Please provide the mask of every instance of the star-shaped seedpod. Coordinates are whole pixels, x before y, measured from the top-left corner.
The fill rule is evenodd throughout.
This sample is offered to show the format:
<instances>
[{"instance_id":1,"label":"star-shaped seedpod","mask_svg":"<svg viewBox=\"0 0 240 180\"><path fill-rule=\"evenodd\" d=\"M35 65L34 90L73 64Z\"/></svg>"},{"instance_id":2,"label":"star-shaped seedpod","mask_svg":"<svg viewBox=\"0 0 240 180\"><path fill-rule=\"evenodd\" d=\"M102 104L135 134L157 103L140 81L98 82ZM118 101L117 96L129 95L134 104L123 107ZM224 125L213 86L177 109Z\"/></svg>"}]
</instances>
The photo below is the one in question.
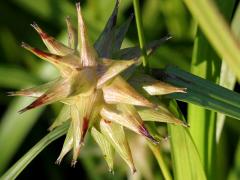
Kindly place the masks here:
<instances>
[{"instance_id":1,"label":"star-shaped seedpod","mask_svg":"<svg viewBox=\"0 0 240 180\"><path fill-rule=\"evenodd\" d=\"M93 46L90 42L81 10L80 3L76 3L78 22L78 31L74 28L69 17L66 18L68 33L68 46L61 43L45 32L35 23L31 24L37 32L50 52L46 52L32 47L25 43L21 45L34 54L54 65L59 71L60 75L57 79L37 87L9 93L10 95L35 97L37 99L19 112L23 112L44 105L59 101L65 104L64 105L56 120L49 129L51 130L59 126L65 121L70 120L70 125L63 146L62 150L56 162L59 164L64 156L70 151L73 150L72 164L74 167L78 157L86 135L89 129L91 129L91 134L99 146L104 155L110 170L113 170L113 157L112 148L114 148L129 166L134 173L136 170L124 130L125 127L155 143L158 143L148 131L144 124L143 120L166 122L187 126L186 124L173 116L166 108L162 107L139 92L131 85L121 75L127 68L140 66L141 62L138 60L141 55L141 51L139 47L120 49L122 43L133 16L131 15L125 23L118 27L116 27L117 14L119 5L119 1L117 0L115 7L103 31ZM185 88L178 88L156 80L151 77L143 74L141 77L134 77L138 79L137 84L150 95L157 95L176 92L185 92ZM147 45L148 54L152 53L160 44L170 38L168 36Z\"/></svg>"}]
</instances>

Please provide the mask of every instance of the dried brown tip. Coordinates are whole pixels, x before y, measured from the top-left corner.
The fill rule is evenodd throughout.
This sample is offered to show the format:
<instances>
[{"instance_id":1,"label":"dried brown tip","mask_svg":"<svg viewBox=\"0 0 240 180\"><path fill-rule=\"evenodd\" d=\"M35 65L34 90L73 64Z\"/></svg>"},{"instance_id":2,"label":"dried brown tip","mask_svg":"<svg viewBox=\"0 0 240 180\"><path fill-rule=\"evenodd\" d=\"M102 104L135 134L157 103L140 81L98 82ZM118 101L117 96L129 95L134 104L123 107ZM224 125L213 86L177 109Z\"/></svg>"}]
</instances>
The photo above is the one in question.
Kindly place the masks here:
<instances>
[{"instance_id":1,"label":"dried brown tip","mask_svg":"<svg viewBox=\"0 0 240 180\"><path fill-rule=\"evenodd\" d=\"M158 109L159 111L159 106L157 104L153 104L153 107L152 108L157 111Z\"/></svg>"},{"instance_id":2,"label":"dried brown tip","mask_svg":"<svg viewBox=\"0 0 240 180\"><path fill-rule=\"evenodd\" d=\"M80 2L77 2L76 5L77 11L81 11Z\"/></svg>"},{"instance_id":3,"label":"dried brown tip","mask_svg":"<svg viewBox=\"0 0 240 180\"><path fill-rule=\"evenodd\" d=\"M109 169L109 174L110 172L113 176L114 174L114 170L110 168Z\"/></svg>"},{"instance_id":4,"label":"dried brown tip","mask_svg":"<svg viewBox=\"0 0 240 180\"><path fill-rule=\"evenodd\" d=\"M154 138L147 130L144 126L145 125L141 125L139 128L140 133L150 140L152 142L157 145L158 143L159 145L159 141Z\"/></svg>"},{"instance_id":5,"label":"dried brown tip","mask_svg":"<svg viewBox=\"0 0 240 180\"><path fill-rule=\"evenodd\" d=\"M13 92L6 92L6 95L9 96L16 96L17 94L18 93L11 91Z\"/></svg>"},{"instance_id":6,"label":"dried brown tip","mask_svg":"<svg viewBox=\"0 0 240 180\"><path fill-rule=\"evenodd\" d=\"M169 140L171 137L172 136L166 136L162 138L162 141L166 141L165 142Z\"/></svg>"},{"instance_id":7,"label":"dried brown tip","mask_svg":"<svg viewBox=\"0 0 240 180\"><path fill-rule=\"evenodd\" d=\"M14 91L16 92L13 91L11 92L6 92L7 96L26 96L29 94L22 92L24 91Z\"/></svg>"},{"instance_id":8,"label":"dried brown tip","mask_svg":"<svg viewBox=\"0 0 240 180\"><path fill-rule=\"evenodd\" d=\"M84 145L84 139L89 127L89 119L86 117L83 118L82 132L81 143L80 141L81 145Z\"/></svg>"},{"instance_id":9,"label":"dried brown tip","mask_svg":"<svg viewBox=\"0 0 240 180\"><path fill-rule=\"evenodd\" d=\"M176 92L183 93L187 93L187 88L178 88L177 87Z\"/></svg>"},{"instance_id":10,"label":"dried brown tip","mask_svg":"<svg viewBox=\"0 0 240 180\"><path fill-rule=\"evenodd\" d=\"M71 163L71 167L75 168L77 161L76 160L72 160Z\"/></svg>"},{"instance_id":11,"label":"dried brown tip","mask_svg":"<svg viewBox=\"0 0 240 180\"><path fill-rule=\"evenodd\" d=\"M21 110L17 112L22 113L23 113L28 110L35 108L42 105L47 102L47 101L49 98L49 96L45 95L43 95L37 99L29 105Z\"/></svg>"},{"instance_id":12,"label":"dried brown tip","mask_svg":"<svg viewBox=\"0 0 240 180\"><path fill-rule=\"evenodd\" d=\"M33 48L31 46L24 42L21 42L21 47L22 47L28 50L31 50Z\"/></svg>"},{"instance_id":13,"label":"dried brown tip","mask_svg":"<svg viewBox=\"0 0 240 180\"><path fill-rule=\"evenodd\" d=\"M164 41L167 41L173 38L172 37L171 35L167 35L164 37L163 38Z\"/></svg>"},{"instance_id":14,"label":"dried brown tip","mask_svg":"<svg viewBox=\"0 0 240 180\"><path fill-rule=\"evenodd\" d=\"M71 19L69 15L67 16L66 17L67 22L68 21L72 20Z\"/></svg>"},{"instance_id":15,"label":"dried brown tip","mask_svg":"<svg viewBox=\"0 0 240 180\"><path fill-rule=\"evenodd\" d=\"M37 32L41 37L41 38L45 39L49 38L49 35L42 30L37 24L36 22L33 22L31 25Z\"/></svg>"},{"instance_id":16,"label":"dried brown tip","mask_svg":"<svg viewBox=\"0 0 240 180\"><path fill-rule=\"evenodd\" d=\"M24 108L18 111L19 114L21 114L27 111L28 110L29 110L27 106L26 108Z\"/></svg>"},{"instance_id":17,"label":"dried brown tip","mask_svg":"<svg viewBox=\"0 0 240 180\"><path fill-rule=\"evenodd\" d=\"M55 162L56 165L60 165L62 160L61 158L58 158Z\"/></svg>"},{"instance_id":18,"label":"dried brown tip","mask_svg":"<svg viewBox=\"0 0 240 180\"><path fill-rule=\"evenodd\" d=\"M137 171L135 167L135 165L132 170L132 172L134 175Z\"/></svg>"},{"instance_id":19,"label":"dried brown tip","mask_svg":"<svg viewBox=\"0 0 240 180\"><path fill-rule=\"evenodd\" d=\"M22 47L31 52L37 56L50 62L58 63L60 58L63 57L58 55L48 53L41 50L37 48L32 47L26 43L24 42L22 42L21 47Z\"/></svg>"},{"instance_id":20,"label":"dried brown tip","mask_svg":"<svg viewBox=\"0 0 240 180\"><path fill-rule=\"evenodd\" d=\"M149 134L149 136L146 136L150 141L156 145L158 145L160 142L154 138L154 137Z\"/></svg>"},{"instance_id":21,"label":"dried brown tip","mask_svg":"<svg viewBox=\"0 0 240 180\"><path fill-rule=\"evenodd\" d=\"M183 126L189 128L190 126L187 122L183 121Z\"/></svg>"},{"instance_id":22,"label":"dried brown tip","mask_svg":"<svg viewBox=\"0 0 240 180\"><path fill-rule=\"evenodd\" d=\"M65 18L67 24L68 26L71 22L71 18L72 17L68 16Z\"/></svg>"},{"instance_id":23,"label":"dried brown tip","mask_svg":"<svg viewBox=\"0 0 240 180\"><path fill-rule=\"evenodd\" d=\"M36 22L31 23L33 24L29 24L39 33L43 32L42 31L40 27L38 26Z\"/></svg>"}]
</instances>

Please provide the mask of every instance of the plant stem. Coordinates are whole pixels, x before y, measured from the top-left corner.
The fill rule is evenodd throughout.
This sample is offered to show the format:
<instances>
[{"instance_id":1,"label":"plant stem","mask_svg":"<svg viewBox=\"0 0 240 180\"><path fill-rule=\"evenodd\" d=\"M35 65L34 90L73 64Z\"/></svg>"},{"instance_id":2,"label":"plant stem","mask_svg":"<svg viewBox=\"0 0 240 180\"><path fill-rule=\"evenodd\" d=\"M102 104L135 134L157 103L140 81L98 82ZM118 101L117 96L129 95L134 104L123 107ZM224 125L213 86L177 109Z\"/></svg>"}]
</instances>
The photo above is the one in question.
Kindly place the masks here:
<instances>
[{"instance_id":1,"label":"plant stem","mask_svg":"<svg viewBox=\"0 0 240 180\"><path fill-rule=\"evenodd\" d=\"M153 144L149 142L148 145L153 153L161 169L163 176L165 180L172 180L172 178L168 168L165 162L164 161L164 160L160 151L159 146Z\"/></svg>"},{"instance_id":2,"label":"plant stem","mask_svg":"<svg viewBox=\"0 0 240 180\"><path fill-rule=\"evenodd\" d=\"M142 19L141 17L139 5L139 0L133 0L133 4L136 22L137 29L138 33L139 42L143 57L143 66L146 72L149 72L149 65L147 59L146 47L145 44L146 44L145 41L143 29Z\"/></svg>"}]
</instances>

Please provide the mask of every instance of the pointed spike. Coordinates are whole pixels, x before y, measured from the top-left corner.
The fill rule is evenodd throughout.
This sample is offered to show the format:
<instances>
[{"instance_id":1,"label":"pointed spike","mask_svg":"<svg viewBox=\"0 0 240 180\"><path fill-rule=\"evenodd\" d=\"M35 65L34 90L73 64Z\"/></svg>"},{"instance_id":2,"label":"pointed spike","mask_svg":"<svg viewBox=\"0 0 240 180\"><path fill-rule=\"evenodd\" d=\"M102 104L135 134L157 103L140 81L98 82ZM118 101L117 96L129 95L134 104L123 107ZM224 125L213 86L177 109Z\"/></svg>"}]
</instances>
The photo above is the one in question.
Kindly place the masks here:
<instances>
[{"instance_id":1,"label":"pointed spike","mask_svg":"<svg viewBox=\"0 0 240 180\"><path fill-rule=\"evenodd\" d=\"M69 48L63 44L57 41L56 39L49 35L40 28L37 24L38 23L33 22L31 25L38 33L40 36L42 40L48 49L51 53L59 55L64 56L68 54L73 53L73 50Z\"/></svg>"},{"instance_id":2,"label":"pointed spike","mask_svg":"<svg viewBox=\"0 0 240 180\"><path fill-rule=\"evenodd\" d=\"M124 60L132 59L136 58L136 59L142 56L141 50L138 45L134 47L124 48L119 50L119 51L114 52L114 57L118 58L119 59L126 59ZM147 44L146 47L147 52L148 56L152 55L155 51L158 48L165 42L170 39L172 38L170 37L172 36L168 35L158 40L153 41Z\"/></svg>"},{"instance_id":3,"label":"pointed spike","mask_svg":"<svg viewBox=\"0 0 240 180\"><path fill-rule=\"evenodd\" d=\"M72 105L71 108L71 114L73 126L73 154L72 163L70 164L75 165L80 152L81 145L80 141L81 143L82 131L82 119L81 119L79 111L76 105Z\"/></svg>"},{"instance_id":4,"label":"pointed spike","mask_svg":"<svg viewBox=\"0 0 240 180\"><path fill-rule=\"evenodd\" d=\"M11 92L7 92L7 96L22 96L33 97L37 98L41 96L44 92L39 92L41 91L37 92L33 92L29 91L31 89L28 89L19 91Z\"/></svg>"},{"instance_id":5,"label":"pointed spike","mask_svg":"<svg viewBox=\"0 0 240 180\"><path fill-rule=\"evenodd\" d=\"M157 80L148 75L144 74L139 74L137 75L131 79L131 82L136 85L142 87L148 94L153 95L162 95L174 93L178 92L179 93L186 93L187 88L183 88L177 87L159 80Z\"/></svg>"},{"instance_id":6,"label":"pointed spike","mask_svg":"<svg viewBox=\"0 0 240 180\"><path fill-rule=\"evenodd\" d=\"M44 95L40 97L32 103L26 107L19 111L17 112L22 113L26 112L26 111L42 105L46 102L44 101L47 101L47 97L48 96Z\"/></svg>"},{"instance_id":7,"label":"pointed spike","mask_svg":"<svg viewBox=\"0 0 240 180\"><path fill-rule=\"evenodd\" d=\"M68 16L66 17L66 21L68 32L68 46L73 49L76 49L77 47L78 42L77 37L77 32L75 28L73 26L71 22L71 20L70 16Z\"/></svg>"},{"instance_id":8,"label":"pointed spike","mask_svg":"<svg viewBox=\"0 0 240 180\"><path fill-rule=\"evenodd\" d=\"M71 163L71 167L75 168L77 161L78 160L72 160Z\"/></svg>"},{"instance_id":9,"label":"pointed spike","mask_svg":"<svg viewBox=\"0 0 240 180\"><path fill-rule=\"evenodd\" d=\"M72 122L69 128L65 139L64 142L61 152L55 163L58 164L60 164L65 155L73 148L73 135Z\"/></svg>"},{"instance_id":10,"label":"pointed spike","mask_svg":"<svg viewBox=\"0 0 240 180\"><path fill-rule=\"evenodd\" d=\"M58 63L60 58L62 57L57 55L52 54L42 51L39 49L32 47L26 43L24 42L22 42L21 46L27 50L31 52L37 56L52 63Z\"/></svg>"},{"instance_id":11,"label":"pointed spike","mask_svg":"<svg viewBox=\"0 0 240 180\"><path fill-rule=\"evenodd\" d=\"M7 94L5 95L10 96L17 96L18 93L13 91L10 91L5 93Z\"/></svg>"},{"instance_id":12,"label":"pointed spike","mask_svg":"<svg viewBox=\"0 0 240 180\"><path fill-rule=\"evenodd\" d=\"M77 106L79 110L79 117L81 121L81 143L85 142L84 141L85 136L88 130L91 126L96 117L96 116L94 115L99 114L100 106L101 108L102 98L101 91L97 91L87 96L79 96Z\"/></svg>"},{"instance_id":13,"label":"pointed spike","mask_svg":"<svg viewBox=\"0 0 240 180\"><path fill-rule=\"evenodd\" d=\"M98 101L99 96L98 92L97 92L87 96L80 96L78 97L78 101L76 105L72 105L71 108L71 114L73 125L73 161L74 163L77 159L80 152L80 149L83 144L85 136L89 128L89 124L92 119L91 120L92 116L93 110L95 110L95 106Z\"/></svg>"},{"instance_id":14,"label":"pointed spike","mask_svg":"<svg viewBox=\"0 0 240 180\"><path fill-rule=\"evenodd\" d=\"M31 24L30 24L39 34L41 37L47 38L49 36L47 34L43 32L43 31L38 25L35 21Z\"/></svg>"},{"instance_id":15,"label":"pointed spike","mask_svg":"<svg viewBox=\"0 0 240 180\"><path fill-rule=\"evenodd\" d=\"M143 123L139 128L140 133L146 137L152 142L155 144L159 144L159 141L152 136L148 131L144 125Z\"/></svg>"},{"instance_id":16,"label":"pointed spike","mask_svg":"<svg viewBox=\"0 0 240 180\"><path fill-rule=\"evenodd\" d=\"M30 51L32 48L31 46L24 42L21 42L21 47L22 47Z\"/></svg>"},{"instance_id":17,"label":"pointed spike","mask_svg":"<svg viewBox=\"0 0 240 180\"><path fill-rule=\"evenodd\" d=\"M128 128L136 133L137 133L144 136L150 140L154 143L157 143L157 139L156 141L150 134L144 125L144 124L141 118L137 112L134 106L125 104L119 104L115 106L104 106L101 111L100 113L102 117L106 120L108 120L119 124Z\"/></svg>"},{"instance_id":18,"label":"pointed spike","mask_svg":"<svg viewBox=\"0 0 240 180\"><path fill-rule=\"evenodd\" d=\"M49 104L53 102L58 101L66 97L70 94L71 86L71 85L68 81L68 79L63 79L49 89L48 91L34 101L29 105L23 109L18 112L22 113L26 111L40 106Z\"/></svg>"},{"instance_id":19,"label":"pointed spike","mask_svg":"<svg viewBox=\"0 0 240 180\"><path fill-rule=\"evenodd\" d=\"M89 118L87 117L83 117L82 133L81 139L81 143L84 143L84 139L89 127Z\"/></svg>"},{"instance_id":20,"label":"pointed spike","mask_svg":"<svg viewBox=\"0 0 240 180\"><path fill-rule=\"evenodd\" d=\"M105 137L102 133L100 133L97 129L93 127L91 130L91 134L94 139L99 146L108 165L110 173L112 170L113 172L113 151L112 147L110 143Z\"/></svg>"},{"instance_id":21,"label":"pointed spike","mask_svg":"<svg viewBox=\"0 0 240 180\"><path fill-rule=\"evenodd\" d=\"M34 23L30 24L37 32L40 36L42 39L46 39L51 37L41 29L36 22L32 22Z\"/></svg>"},{"instance_id":22,"label":"pointed spike","mask_svg":"<svg viewBox=\"0 0 240 180\"><path fill-rule=\"evenodd\" d=\"M136 170L133 160L130 148L126 137L122 126L117 124L113 122L107 122L102 119L100 122L100 128L102 133L111 144L114 148L119 154L122 158L128 165L132 171L134 173Z\"/></svg>"},{"instance_id":23,"label":"pointed spike","mask_svg":"<svg viewBox=\"0 0 240 180\"><path fill-rule=\"evenodd\" d=\"M189 128L190 128L190 126L187 122L183 121L183 126Z\"/></svg>"},{"instance_id":24,"label":"pointed spike","mask_svg":"<svg viewBox=\"0 0 240 180\"><path fill-rule=\"evenodd\" d=\"M155 108L156 106L156 105L152 103L144 97L138 93L135 89L128 84L124 79L119 76L117 76L109 85L105 85L102 89L103 89L104 98L107 103L112 104L122 103L148 107Z\"/></svg>"},{"instance_id":25,"label":"pointed spike","mask_svg":"<svg viewBox=\"0 0 240 180\"><path fill-rule=\"evenodd\" d=\"M125 37L131 23L133 18L133 14L131 14L129 18L128 18L126 22L125 22L119 27L114 31L114 36L113 45L110 47L112 47L112 51L115 52L119 50L120 50L122 43Z\"/></svg>"},{"instance_id":26,"label":"pointed spike","mask_svg":"<svg viewBox=\"0 0 240 180\"><path fill-rule=\"evenodd\" d=\"M137 110L141 118L145 121L150 121L161 122L170 123L178 125L183 125L181 126L187 127L188 125L187 123L176 118L166 107L162 106L158 106L158 108L154 110L154 109L147 108L141 107L137 107Z\"/></svg>"},{"instance_id":27,"label":"pointed spike","mask_svg":"<svg viewBox=\"0 0 240 180\"><path fill-rule=\"evenodd\" d=\"M81 10L80 3L79 1L78 3L76 3L77 12L78 16L78 42L80 46L80 52L82 64L85 67L92 66L96 66L97 62L97 54L95 50L91 45L88 38L87 29L84 22Z\"/></svg>"},{"instance_id":28,"label":"pointed spike","mask_svg":"<svg viewBox=\"0 0 240 180\"><path fill-rule=\"evenodd\" d=\"M24 108L18 111L19 114L21 114L27 111L29 109L27 108L28 107Z\"/></svg>"},{"instance_id":29,"label":"pointed spike","mask_svg":"<svg viewBox=\"0 0 240 180\"><path fill-rule=\"evenodd\" d=\"M152 54L154 52L156 52L154 51L158 48L164 43L172 38L172 37L171 35L167 35L158 40L153 41L148 44L147 45L147 49L148 55Z\"/></svg>"},{"instance_id":30,"label":"pointed spike","mask_svg":"<svg viewBox=\"0 0 240 180\"><path fill-rule=\"evenodd\" d=\"M22 96L33 97L37 98L44 94L48 89L56 83L60 79L56 79L56 80L51 81L47 83L34 87L26 89L20 90L21 91L9 92L6 94L9 96Z\"/></svg>"},{"instance_id":31,"label":"pointed spike","mask_svg":"<svg viewBox=\"0 0 240 180\"><path fill-rule=\"evenodd\" d=\"M22 47L23 47L37 56L42 59L47 61L51 63L58 68L63 78L64 77L69 77L69 73L70 74L77 69L82 68L81 63L79 63L79 57L74 54L70 54L65 56L61 56L49 53L42 51L39 49L32 47L29 45L23 42L22 43Z\"/></svg>"},{"instance_id":32,"label":"pointed spike","mask_svg":"<svg viewBox=\"0 0 240 180\"><path fill-rule=\"evenodd\" d=\"M157 80L149 76L145 75L140 75L142 76L136 79L140 80L139 82L143 88L144 90L148 92L148 94L153 95L162 95L174 93L178 92L179 93L187 93L187 88L183 88L177 87L159 80ZM140 82L141 81L143 82Z\"/></svg>"},{"instance_id":33,"label":"pointed spike","mask_svg":"<svg viewBox=\"0 0 240 180\"><path fill-rule=\"evenodd\" d=\"M56 165L60 165L62 160L63 159L57 159L55 162Z\"/></svg>"},{"instance_id":34,"label":"pointed spike","mask_svg":"<svg viewBox=\"0 0 240 180\"><path fill-rule=\"evenodd\" d=\"M116 0L115 6L113 11L104 28L104 29L96 41L94 45L94 46L98 53L100 57L110 57L113 43L114 37L114 29L116 24L117 18L118 9L119 5L119 0Z\"/></svg>"},{"instance_id":35,"label":"pointed spike","mask_svg":"<svg viewBox=\"0 0 240 180\"><path fill-rule=\"evenodd\" d=\"M113 29L116 24L118 11L119 7L119 0L116 0L115 5L115 6L111 15L107 23L106 27L110 29Z\"/></svg>"}]
</instances>

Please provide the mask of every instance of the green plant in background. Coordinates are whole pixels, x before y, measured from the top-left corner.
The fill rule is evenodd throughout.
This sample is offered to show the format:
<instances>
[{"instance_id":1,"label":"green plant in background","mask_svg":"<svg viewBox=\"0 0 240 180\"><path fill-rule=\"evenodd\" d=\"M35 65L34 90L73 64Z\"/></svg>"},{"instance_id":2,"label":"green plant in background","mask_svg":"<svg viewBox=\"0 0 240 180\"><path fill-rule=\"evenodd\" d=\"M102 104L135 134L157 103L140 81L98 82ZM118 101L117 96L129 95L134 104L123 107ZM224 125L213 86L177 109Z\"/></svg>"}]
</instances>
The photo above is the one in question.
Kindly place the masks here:
<instances>
[{"instance_id":1,"label":"green plant in background","mask_svg":"<svg viewBox=\"0 0 240 180\"><path fill-rule=\"evenodd\" d=\"M63 45L43 31L36 23L32 24L51 53L47 53L23 43L23 47L56 66L61 76L55 80L37 87L10 93L10 95L27 96L38 98L21 112L46 104L61 101L64 105L57 118L50 128L50 132L2 175L1 179L9 179L16 178L37 155L47 146L62 135L66 134L65 141L60 155L57 161L59 163L68 152L73 149L72 165L75 165L86 134L90 130L93 139L97 142L110 170L113 170L113 148L118 153L134 172L136 165L137 172L132 177L151 179L211 179L226 179L231 168L229 179L238 178L238 169L237 160L239 151L237 147L235 165L227 164L225 160L231 156L223 152L232 150L226 144L226 129L222 128L224 117L217 116L216 111L236 119L240 119L240 95L215 84L219 82L222 86L229 79L223 80L226 72L221 67L220 58L226 61L238 78L238 60L237 55L239 50L232 34L214 4L203 0L199 0L194 3L190 1L184 1L187 6L199 23L200 28L204 31L193 35L187 24L189 15L180 0L158 1L151 0L144 3L142 17L138 0L133 0L134 9L140 46L120 49L127 32L129 28L132 16L124 23L118 27L116 25L117 13L119 9L117 0L113 12L100 36L92 47L83 21L79 3L77 7L78 13L78 34L68 18L66 19L68 30L68 46ZM194 36L194 50L191 64L186 59L185 53L187 45L181 42L179 48L176 44L166 43L158 49L161 44L170 38L170 35L147 44L143 29L143 20L147 17L148 21L154 23L154 18L149 18L151 14L156 15L160 10L164 16L168 29L178 41L184 35L190 42ZM42 110L41 108L19 116L27 119L25 128L14 127L12 122L17 121L18 116L11 116L6 113L0 127L0 148L9 136L8 130L16 128L19 135L16 142L26 133ZM217 4L227 20L234 15L233 28L234 33L238 35L238 25L237 20L239 9L235 1L227 2L219 0ZM90 156L81 160L81 155L95 148L91 142L85 140L86 147L81 149L80 157L81 161L88 171L90 179L102 179L92 173L93 169L97 172L98 165L92 161ZM17 148L16 144L5 143L10 151L2 151L4 156L0 159L1 169L7 166L8 160ZM176 102L170 99L176 99L189 103L187 111L190 124L189 128L182 113ZM152 170L154 162L148 159L147 146L150 148L160 167L161 171ZM36 80L32 79L20 71L12 71L23 80L32 84L37 84ZM160 141L166 129L155 122L167 122L169 140ZM116 174L110 178L122 179L120 162L114 164ZM18 109L24 99L20 99L9 109L9 113ZM183 68L169 67L160 70L159 66L164 67L164 57L167 65L170 62ZM140 135L146 140L128 133L127 128ZM226 121L226 125L231 127L233 123L238 122L233 119ZM22 82L14 80L15 84L12 88L16 88ZM146 35L151 24L146 27ZM89 32L90 37L97 34ZM216 27L222 29L222 31L216 31ZM234 80L229 85L233 88ZM150 56L153 52L157 52L154 56ZM2 70L9 71L5 66ZM3 84L8 82L0 79ZM233 127L238 130L238 124ZM98 6L96 2L92 7ZM184 70L190 70L190 74ZM215 54L214 48L219 55ZM127 1L122 6L127 5ZM206 8L208 12L204 14ZM130 145L133 153L131 154ZM193 74L203 77L198 77Z\"/></svg>"}]
</instances>

